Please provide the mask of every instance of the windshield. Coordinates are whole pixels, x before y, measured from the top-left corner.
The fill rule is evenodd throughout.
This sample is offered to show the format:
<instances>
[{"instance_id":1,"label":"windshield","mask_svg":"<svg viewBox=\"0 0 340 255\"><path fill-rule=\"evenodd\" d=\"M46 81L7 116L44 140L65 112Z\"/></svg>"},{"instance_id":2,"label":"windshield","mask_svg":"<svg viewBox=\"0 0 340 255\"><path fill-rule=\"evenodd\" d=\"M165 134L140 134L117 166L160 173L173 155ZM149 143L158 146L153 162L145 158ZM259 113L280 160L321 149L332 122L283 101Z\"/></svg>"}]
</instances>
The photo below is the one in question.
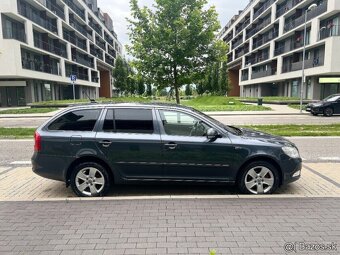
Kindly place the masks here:
<instances>
[{"instance_id":1,"label":"windshield","mask_svg":"<svg viewBox=\"0 0 340 255\"><path fill-rule=\"evenodd\" d=\"M197 111L197 110L194 109L192 110L199 114L203 116L207 119L229 132L235 135L239 135L243 133L242 132L239 128L227 125L224 124L208 115L207 115L202 112Z\"/></svg>"},{"instance_id":2,"label":"windshield","mask_svg":"<svg viewBox=\"0 0 340 255\"><path fill-rule=\"evenodd\" d=\"M335 95L337 96L331 95L333 96L330 96L324 99L324 101L329 102L334 102L338 100L339 98L340 100L340 95Z\"/></svg>"}]
</instances>

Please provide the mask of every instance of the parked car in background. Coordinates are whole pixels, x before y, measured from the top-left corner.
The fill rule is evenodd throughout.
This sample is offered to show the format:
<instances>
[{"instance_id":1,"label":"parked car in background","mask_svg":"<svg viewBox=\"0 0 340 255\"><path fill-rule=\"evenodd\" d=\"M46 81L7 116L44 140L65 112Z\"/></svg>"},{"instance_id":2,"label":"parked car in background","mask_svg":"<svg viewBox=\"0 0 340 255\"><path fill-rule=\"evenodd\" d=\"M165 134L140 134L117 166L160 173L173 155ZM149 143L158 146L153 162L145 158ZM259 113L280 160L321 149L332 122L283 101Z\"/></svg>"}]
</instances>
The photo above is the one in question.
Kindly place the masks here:
<instances>
[{"instance_id":1,"label":"parked car in background","mask_svg":"<svg viewBox=\"0 0 340 255\"><path fill-rule=\"evenodd\" d=\"M311 103L307 105L306 110L307 111L312 113L310 114L317 116L318 114L322 114L325 116L330 117L334 115L335 114L340 114L340 94L334 94L316 103Z\"/></svg>"},{"instance_id":2,"label":"parked car in background","mask_svg":"<svg viewBox=\"0 0 340 255\"><path fill-rule=\"evenodd\" d=\"M35 136L35 150L32 159L33 171L39 175L51 179L66 182L78 196L102 196L108 193L110 185L141 182L145 183L176 182L237 184L242 193L265 194L273 193L280 186L300 179L302 162L297 148L293 143L283 138L251 130L225 125L210 117L191 108L168 104L93 104L69 108L58 114L37 129Z\"/></svg>"}]
</instances>

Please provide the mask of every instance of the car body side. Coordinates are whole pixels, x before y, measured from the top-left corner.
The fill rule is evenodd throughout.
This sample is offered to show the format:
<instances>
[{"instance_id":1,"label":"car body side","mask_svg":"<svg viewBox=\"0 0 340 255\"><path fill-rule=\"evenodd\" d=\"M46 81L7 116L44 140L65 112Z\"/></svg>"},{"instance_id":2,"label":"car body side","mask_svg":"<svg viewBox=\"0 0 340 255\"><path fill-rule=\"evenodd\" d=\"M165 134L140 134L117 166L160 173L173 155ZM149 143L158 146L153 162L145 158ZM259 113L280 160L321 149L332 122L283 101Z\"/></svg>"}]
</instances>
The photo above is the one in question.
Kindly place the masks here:
<instances>
[{"instance_id":1,"label":"car body side","mask_svg":"<svg viewBox=\"0 0 340 255\"><path fill-rule=\"evenodd\" d=\"M206 123L218 131L220 137L213 141L206 139L204 143L210 151L205 153L189 154L202 159L204 157L211 170L216 170L217 174L208 178L191 176L177 176L167 175L166 168L178 170L183 165L192 166L193 171L202 168L202 164L196 164L193 157L190 162L184 161L176 166L174 162L170 161L167 153L171 153L164 148L165 138L165 133L158 110L169 110L169 107L155 106L138 106L138 110L143 108L152 110L154 129L152 140L144 139L145 134L136 134L134 139L131 139L131 134L117 134L116 138L112 138L120 141L115 148L115 154L111 157L120 156L120 146L124 146L124 150L129 150L130 156L140 152L140 143L149 144L151 140L155 143L159 138L159 144L155 144L152 150L148 147L149 155L145 156L148 161L153 154L152 162L134 162L132 167L149 170L153 168L156 172L144 177L142 171L137 173L132 171L127 175L122 170L121 162L113 164L103 150L98 141L108 109L126 109L137 108L133 106L113 106L86 106L78 108L83 110L94 109L102 109L99 117L92 132L66 131L51 131L47 128L54 120L69 112L75 111L74 108L66 109L45 123L37 129L42 138L41 144L42 148L41 152L35 152L32 158L33 171L42 177L65 182L68 186L70 179L70 174L74 166L82 162L93 161L99 163L109 170L115 184L139 181L178 181L235 183L243 167L253 161L265 160L274 165L281 175L281 184L297 180L301 176L293 177L294 173L301 169L302 162L300 158L295 159L289 157L281 150L284 143L292 145L289 141L277 139L256 139L251 136L237 135L227 131L220 126L194 111L187 109L172 107L171 110L188 114ZM196 145L192 137L179 137L185 154ZM129 146L124 145L124 137L129 137ZM124 156L121 160L126 161L128 156ZM216 166L212 166L211 162L216 162ZM169 167L174 164L173 168Z\"/></svg>"}]
</instances>

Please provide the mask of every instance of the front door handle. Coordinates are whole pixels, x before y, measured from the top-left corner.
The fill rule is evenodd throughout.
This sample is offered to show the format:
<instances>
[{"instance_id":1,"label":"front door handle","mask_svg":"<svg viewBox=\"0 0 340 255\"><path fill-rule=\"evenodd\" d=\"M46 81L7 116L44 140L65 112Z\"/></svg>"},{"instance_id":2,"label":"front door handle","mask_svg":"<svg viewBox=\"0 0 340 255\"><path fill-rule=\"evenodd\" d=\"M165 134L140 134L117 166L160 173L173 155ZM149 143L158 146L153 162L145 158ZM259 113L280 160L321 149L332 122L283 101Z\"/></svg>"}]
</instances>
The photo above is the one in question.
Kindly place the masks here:
<instances>
[{"instance_id":1,"label":"front door handle","mask_svg":"<svg viewBox=\"0 0 340 255\"><path fill-rule=\"evenodd\" d=\"M103 140L99 142L102 146L107 148L108 147L112 144L112 142L108 140Z\"/></svg>"},{"instance_id":2,"label":"front door handle","mask_svg":"<svg viewBox=\"0 0 340 255\"><path fill-rule=\"evenodd\" d=\"M177 144L175 143L167 143L169 144L165 144L165 147L170 150L173 150L177 148Z\"/></svg>"}]
</instances>

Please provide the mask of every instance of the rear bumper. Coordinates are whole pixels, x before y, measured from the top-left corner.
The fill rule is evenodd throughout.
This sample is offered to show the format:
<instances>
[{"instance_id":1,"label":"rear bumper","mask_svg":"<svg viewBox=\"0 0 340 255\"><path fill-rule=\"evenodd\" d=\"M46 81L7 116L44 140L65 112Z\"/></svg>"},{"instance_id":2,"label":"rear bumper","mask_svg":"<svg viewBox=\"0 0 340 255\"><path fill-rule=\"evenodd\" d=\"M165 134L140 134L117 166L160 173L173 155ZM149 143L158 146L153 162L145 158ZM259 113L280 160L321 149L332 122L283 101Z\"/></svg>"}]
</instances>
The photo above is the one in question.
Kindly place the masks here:
<instances>
[{"instance_id":1,"label":"rear bumper","mask_svg":"<svg viewBox=\"0 0 340 255\"><path fill-rule=\"evenodd\" d=\"M66 178L66 172L68 168L72 161L72 158L60 157L55 157L47 155L43 155L39 153L35 152L32 157L31 159L32 163L32 169L34 173L42 177L49 179L65 182Z\"/></svg>"}]
</instances>

